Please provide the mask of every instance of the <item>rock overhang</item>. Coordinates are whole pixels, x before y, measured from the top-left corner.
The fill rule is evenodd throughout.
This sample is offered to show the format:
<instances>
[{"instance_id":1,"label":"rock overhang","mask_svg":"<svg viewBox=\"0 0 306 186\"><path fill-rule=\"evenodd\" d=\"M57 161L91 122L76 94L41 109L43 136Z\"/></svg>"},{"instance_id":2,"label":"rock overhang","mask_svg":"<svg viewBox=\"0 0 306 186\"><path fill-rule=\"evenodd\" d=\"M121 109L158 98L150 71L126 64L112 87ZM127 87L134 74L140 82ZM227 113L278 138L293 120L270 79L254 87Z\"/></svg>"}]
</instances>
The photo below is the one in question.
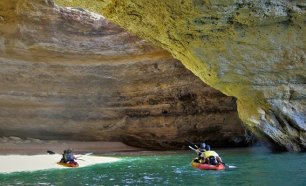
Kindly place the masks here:
<instances>
[{"instance_id":1,"label":"rock overhang","mask_svg":"<svg viewBox=\"0 0 306 186\"><path fill-rule=\"evenodd\" d=\"M305 4L301 1L239 1L235 0L229 1L190 1L126 0L111 0L107 1L100 1L105 4L96 6L94 10L101 12L109 19L143 38L151 41L169 51L197 76L209 85L231 96L235 96L238 100L238 109L240 117L244 122L246 126L259 136L271 142L280 149L292 151L304 151L306 143L305 134L305 89L305 65L306 61L305 48L306 28L305 24L306 16ZM72 1L58 0L59 3L80 6L79 1Z\"/></svg>"}]
</instances>

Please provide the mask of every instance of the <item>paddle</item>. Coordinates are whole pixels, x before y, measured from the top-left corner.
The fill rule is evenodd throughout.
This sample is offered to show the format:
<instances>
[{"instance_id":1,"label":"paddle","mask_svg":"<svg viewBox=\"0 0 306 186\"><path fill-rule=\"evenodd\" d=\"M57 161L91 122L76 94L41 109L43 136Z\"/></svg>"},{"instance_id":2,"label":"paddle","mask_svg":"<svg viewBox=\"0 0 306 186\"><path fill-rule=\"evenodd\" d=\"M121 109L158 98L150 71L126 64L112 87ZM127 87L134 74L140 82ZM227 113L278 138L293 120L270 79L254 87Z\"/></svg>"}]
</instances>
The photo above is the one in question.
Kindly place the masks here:
<instances>
[{"instance_id":1,"label":"paddle","mask_svg":"<svg viewBox=\"0 0 306 186\"><path fill-rule=\"evenodd\" d=\"M87 153L83 155L81 155L75 158L79 158L84 156L88 156L93 154L93 152L89 152L91 153Z\"/></svg>"},{"instance_id":2,"label":"paddle","mask_svg":"<svg viewBox=\"0 0 306 186\"><path fill-rule=\"evenodd\" d=\"M87 153L83 155L81 155L77 157L76 156L76 160L86 161L84 159L80 159L80 157L88 156L89 155L94 154L91 152L89 153Z\"/></svg>"},{"instance_id":3,"label":"paddle","mask_svg":"<svg viewBox=\"0 0 306 186\"><path fill-rule=\"evenodd\" d=\"M197 152L197 149L194 148L190 146L187 146L192 150L193 150Z\"/></svg>"},{"instance_id":4,"label":"paddle","mask_svg":"<svg viewBox=\"0 0 306 186\"><path fill-rule=\"evenodd\" d=\"M86 156L93 154L92 152L88 153L87 153L83 155L81 155L77 157L76 156L76 160L77 160L86 161L82 159L78 159L81 157ZM47 149L47 153L51 155L56 154L60 154L58 153L53 152L55 151L48 150Z\"/></svg>"},{"instance_id":5,"label":"paddle","mask_svg":"<svg viewBox=\"0 0 306 186\"><path fill-rule=\"evenodd\" d=\"M59 153L55 153L54 151L48 150L47 149L47 153L50 154L61 154ZM92 152L88 153L87 153L83 155L80 155L79 157L91 155L94 153Z\"/></svg>"},{"instance_id":6,"label":"paddle","mask_svg":"<svg viewBox=\"0 0 306 186\"><path fill-rule=\"evenodd\" d=\"M195 144L188 140L184 140L190 145L188 146L193 146L198 149L200 148Z\"/></svg>"}]
</instances>

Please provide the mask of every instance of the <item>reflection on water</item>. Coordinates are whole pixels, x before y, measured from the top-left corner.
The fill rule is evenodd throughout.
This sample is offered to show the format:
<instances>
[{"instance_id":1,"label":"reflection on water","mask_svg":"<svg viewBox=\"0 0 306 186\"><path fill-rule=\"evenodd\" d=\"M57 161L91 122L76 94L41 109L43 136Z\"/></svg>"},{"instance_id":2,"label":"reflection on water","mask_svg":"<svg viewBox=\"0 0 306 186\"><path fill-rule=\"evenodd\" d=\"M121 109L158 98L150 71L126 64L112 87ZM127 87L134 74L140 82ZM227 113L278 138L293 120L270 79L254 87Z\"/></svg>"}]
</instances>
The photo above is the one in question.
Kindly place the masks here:
<instances>
[{"instance_id":1,"label":"reflection on water","mask_svg":"<svg viewBox=\"0 0 306 186\"><path fill-rule=\"evenodd\" d=\"M228 164L238 166L238 169L233 169L221 171L203 171L192 168L190 163L195 155L192 151L185 151L161 155L146 155L121 157L122 161L74 169L40 171L29 173L22 173L4 174L0 175L0 185L306 185L306 153L282 153L274 154L262 148L250 148L248 149L236 149L218 150L217 152L221 155L223 160Z\"/></svg>"}]
</instances>

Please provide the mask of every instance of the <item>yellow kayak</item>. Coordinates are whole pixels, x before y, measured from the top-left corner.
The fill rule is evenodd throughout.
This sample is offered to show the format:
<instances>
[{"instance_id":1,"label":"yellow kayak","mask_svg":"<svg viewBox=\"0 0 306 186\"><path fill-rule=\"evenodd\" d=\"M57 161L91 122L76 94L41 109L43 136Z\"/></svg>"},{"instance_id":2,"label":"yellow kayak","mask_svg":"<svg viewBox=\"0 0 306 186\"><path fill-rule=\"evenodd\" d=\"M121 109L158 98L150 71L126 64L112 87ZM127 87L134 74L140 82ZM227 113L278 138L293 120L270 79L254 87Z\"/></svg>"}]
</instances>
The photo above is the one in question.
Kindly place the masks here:
<instances>
[{"instance_id":1,"label":"yellow kayak","mask_svg":"<svg viewBox=\"0 0 306 186\"><path fill-rule=\"evenodd\" d=\"M78 167L79 165L77 162L71 163L58 162L57 164L62 166L69 167Z\"/></svg>"}]
</instances>

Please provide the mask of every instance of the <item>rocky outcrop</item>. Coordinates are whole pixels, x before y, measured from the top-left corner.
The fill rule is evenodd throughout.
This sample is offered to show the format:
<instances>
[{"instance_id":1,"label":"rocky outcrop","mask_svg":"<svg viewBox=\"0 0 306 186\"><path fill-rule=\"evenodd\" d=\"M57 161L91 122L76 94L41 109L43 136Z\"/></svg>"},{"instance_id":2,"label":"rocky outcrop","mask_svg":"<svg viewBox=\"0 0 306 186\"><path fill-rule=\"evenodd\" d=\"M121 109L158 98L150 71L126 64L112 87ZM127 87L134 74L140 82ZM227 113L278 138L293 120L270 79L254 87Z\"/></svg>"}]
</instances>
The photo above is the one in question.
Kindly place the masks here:
<instances>
[{"instance_id":1,"label":"rocky outcrop","mask_svg":"<svg viewBox=\"0 0 306 186\"><path fill-rule=\"evenodd\" d=\"M237 98L239 115L247 127L261 138L269 141L278 150L301 151L306 150L306 69L306 25L306 1L270 0L243 1L233 0L226 1L196 0L167 1L149 0L105 0L87 5L87 1L73 1L57 0L59 4L80 6L101 12L108 18L140 36L168 50L188 68L203 81L226 94Z\"/></svg>"},{"instance_id":2,"label":"rocky outcrop","mask_svg":"<svg viewBox=\"0 0 306 186\"><path fill-rule=\"evenodd\" d=\"M0 125L0 136L14 136L53 140L87 140L122 141L127 144L140 147L161 148L180 148L186 139L208 142L215 146L239 146L247 144L245 132L238 117L234 97L228 97L204 84L166 51L155 47L109 22L100 16L81 9L61 8L54 5L52 1L36 0L1 0L0 5Z\"/></svg>"}]
</instances>

